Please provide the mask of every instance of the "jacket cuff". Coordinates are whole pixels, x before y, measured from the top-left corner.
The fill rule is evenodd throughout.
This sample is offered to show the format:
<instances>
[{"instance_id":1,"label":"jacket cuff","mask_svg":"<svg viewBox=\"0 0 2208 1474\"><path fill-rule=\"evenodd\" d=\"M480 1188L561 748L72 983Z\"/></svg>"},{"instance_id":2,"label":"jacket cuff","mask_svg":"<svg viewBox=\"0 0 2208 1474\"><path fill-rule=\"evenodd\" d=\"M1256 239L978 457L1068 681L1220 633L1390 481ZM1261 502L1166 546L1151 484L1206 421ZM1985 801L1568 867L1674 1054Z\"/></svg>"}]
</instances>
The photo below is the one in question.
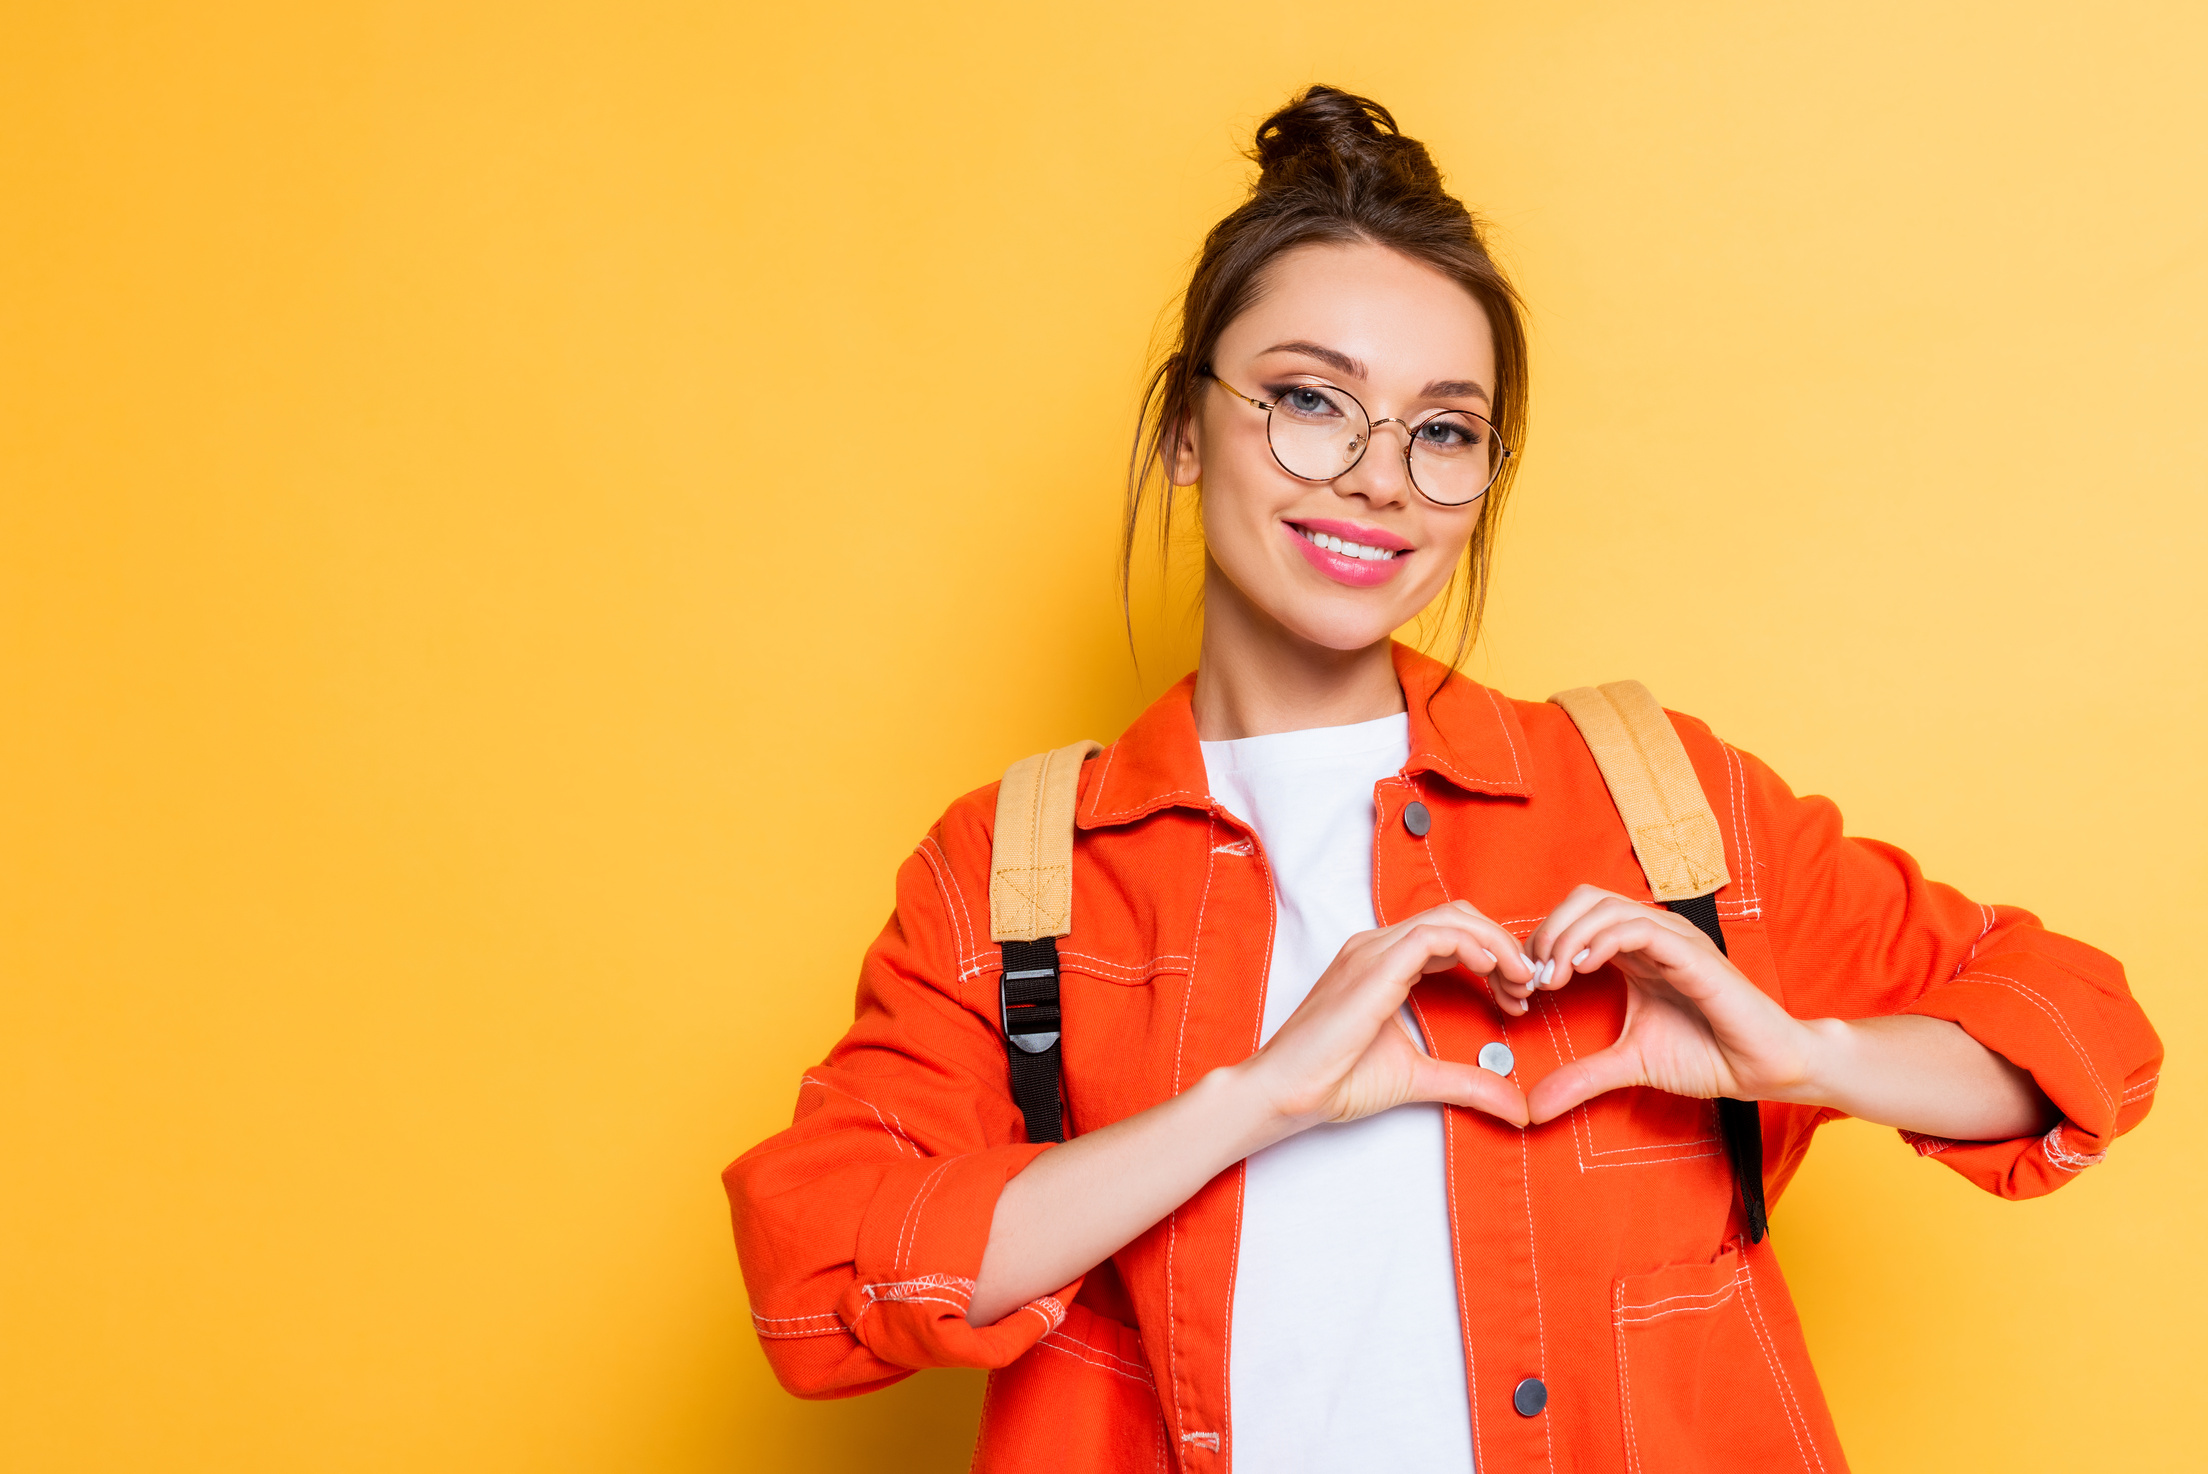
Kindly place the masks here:
<instances>
[{"instance_id":1,"label":"jacket cuff","mask_svg":"<svg viewBox=\"0 0 2208 1474\"><path fill-rule=\"evenodd\" d=\"M1080 1281L1019 1307L990 1326L972 1327L966 1316L997 1203L1005 1184L1050 1146L1020 1143L952 1157L898 1162L884 1177L861 1223L854 1263L855 1279L839 1300L838 1313L859 1341L881 1359L903 1367L954 1366L997 1368L1008 1364L1062 1322Z\"/></svg>"},{"instance_id":2,"label":"jacket cuff","mask_svg":"<svg viewBox=\"0 0 2208 1474\"><path fill-rule=\"evenodd\" d=\"M2104 1037L2091 1009L2077 1007L2076 984L1974 972L1935 987L1902 1012L1948 1020L1963 1028L1973 1039L2029 1072L2062 1117L2047 1133L2000 1141L1965 1142L1904 1131L1900 1134L1923 1156L1936 1159L1986 1190L2011 1199L2043 1196L2104 1159L2110 1142L2144 1113L2145 1102L2125 1103L2122 1066L2114 1041Z\"/></svg>"}]
</instances>

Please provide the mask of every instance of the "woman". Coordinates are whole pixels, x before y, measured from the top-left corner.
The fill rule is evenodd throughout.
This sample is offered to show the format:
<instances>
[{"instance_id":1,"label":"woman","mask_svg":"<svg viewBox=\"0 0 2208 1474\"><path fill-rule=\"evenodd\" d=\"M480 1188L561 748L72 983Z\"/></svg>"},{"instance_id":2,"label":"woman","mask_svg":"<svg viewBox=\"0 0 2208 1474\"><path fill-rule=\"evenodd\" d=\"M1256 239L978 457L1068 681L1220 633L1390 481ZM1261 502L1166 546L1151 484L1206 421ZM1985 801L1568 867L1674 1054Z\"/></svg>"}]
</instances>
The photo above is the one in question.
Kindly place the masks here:
<instances>
[{"instance_id":1,"label":"woman","mask_svg":"<svg viewBox=\"0 0 2208 1474\"><path fill-rule=\"evenodd\" d=\"M1590 747L1559 706L1506 700L1389 639L1468 573L1460 654L1470 637L1527 407L1525 342L1516 298L1427 156L1375 102L1315 87L1260 127L1253 195L1211 232L1186 294L1179 344L1155 379L1127 517L1129 553L1148 486L1198 487L1207 561L1200 667L1078 773L1070 935L1061 940L1063 1145L1031 1140L1010 1083L988 906L996 788L957 801L900 872L896 913L865 960L854 1027L803 1083L796 1121L726 1173L757 1327L779 1376L801 1396L841 1396L939 1364L993 1368L976 1467L1096 1470L1840 1469L1845 1466L1761 1222L1822 1121L1844 1114L1886 1124L1983 1187L2014 1198L2051 1191L2147 1111L2161 1049L2110 957L1926 880L1902 852L1841 836L1838 816L1685 717L1670 720L1722 832L1724 883L1700 920L1657 905ZM1737 1188L1715 1102L1726 1097L1762 1136Z\"/></svg>"}]
</instances>

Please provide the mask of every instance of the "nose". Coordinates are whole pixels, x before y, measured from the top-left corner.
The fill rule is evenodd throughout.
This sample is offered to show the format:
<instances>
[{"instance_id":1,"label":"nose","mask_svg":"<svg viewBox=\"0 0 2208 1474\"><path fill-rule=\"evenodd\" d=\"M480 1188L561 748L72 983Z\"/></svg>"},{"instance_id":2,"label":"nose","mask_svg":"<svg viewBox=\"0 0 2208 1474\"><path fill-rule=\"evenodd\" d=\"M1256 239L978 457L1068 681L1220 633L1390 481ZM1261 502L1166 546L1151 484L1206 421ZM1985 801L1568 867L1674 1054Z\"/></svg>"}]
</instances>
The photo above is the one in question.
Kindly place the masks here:
<instances>
[{"instance_id":1,"label":"nose","mask_svg":"<svg viewBox=\"0 0 2208 1474\"><path fill-rule=\"evenodd\" d=\"M1389 418L1373 422L1361 457L1355 465L1331 484L1339 494L1361 496L1372 506L1402 505L1408 501L1412 490L1408 474L1408 460L1411 431L1400 419ZM1394 434L1386 433L1389 426L1401 434L1400 443Z\"/></svg>"}]
</instances>

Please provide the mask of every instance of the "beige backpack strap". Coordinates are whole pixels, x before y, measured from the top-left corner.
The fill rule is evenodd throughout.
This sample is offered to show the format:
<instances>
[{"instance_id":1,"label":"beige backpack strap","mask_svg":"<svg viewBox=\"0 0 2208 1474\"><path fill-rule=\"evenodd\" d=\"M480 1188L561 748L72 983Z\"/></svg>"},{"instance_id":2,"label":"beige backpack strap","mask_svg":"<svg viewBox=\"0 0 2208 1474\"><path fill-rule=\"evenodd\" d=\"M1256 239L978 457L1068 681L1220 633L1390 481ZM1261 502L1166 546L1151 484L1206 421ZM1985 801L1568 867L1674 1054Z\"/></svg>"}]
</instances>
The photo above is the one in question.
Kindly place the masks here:
<instances>
[{"instance_id":1,"label":"beige backpack strap","mask_svg":"<svg viewBox=\"0 0 2208 1474\"><path fill-rule=\"evenodd\" d=\"M1626 828L1656 901L1669 902L1709 895L1729 883L1722 833L1677 732L1650 692L1641 683L1629 680L1563 691L1548 698L1568 713L1592 752Z\"/></svg>"},{"instance_id":2,"label":"beige backpack strap","mask_svg":"<svg viewBox=\"0 0 2208 1474\"><path fill-rule=\"evenodd\" d=\"M1103 749L1096 741L1084 740L1056 750L1023 758L1006 770L998 796L989 894L992 941L1033 941L1071 932L1071 862L1078 783L1083 760Z\"/></svg>"}]
</instances>

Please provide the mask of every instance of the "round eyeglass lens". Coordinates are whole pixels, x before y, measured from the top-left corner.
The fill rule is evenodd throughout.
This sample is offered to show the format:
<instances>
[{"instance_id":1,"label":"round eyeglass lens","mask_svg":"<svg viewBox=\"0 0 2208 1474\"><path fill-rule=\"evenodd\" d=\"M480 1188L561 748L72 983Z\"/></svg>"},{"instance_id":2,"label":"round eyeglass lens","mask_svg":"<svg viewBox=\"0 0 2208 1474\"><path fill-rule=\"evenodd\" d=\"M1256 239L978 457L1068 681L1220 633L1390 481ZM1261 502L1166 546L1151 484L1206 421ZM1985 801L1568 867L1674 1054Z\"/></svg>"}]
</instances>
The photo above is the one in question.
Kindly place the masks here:
<instances>
[{"instance_id":1,"label":"round eyeglass lens","mask_svg":"<svg viewBox=\"0 0 2208 1474\"><path fill-rule=\"evenodd\" d=\"M1460 506L1478 498L1492 485L1503 463L1502 443L1491 425L1476 415L1451 410L1422 421L1411 434L1409 457L1411 479L1421 492L1436 503Z\"/></svg>"},{"instance_id":2,"label":"round eyeglass lens","mask_svg":"<svg viewBox=\"0 0 2208 1474\"><path fill-rule=\"evenodd\" d=\"M1276 460L1291 474L1310 481L1329 481L1343 474L1358 461L1370 434L1370 421L1358 402L1343 392L1319 385L1292 385L1280 393L1268 417L1268 438Z\"/></svg>"}]
</instances>

